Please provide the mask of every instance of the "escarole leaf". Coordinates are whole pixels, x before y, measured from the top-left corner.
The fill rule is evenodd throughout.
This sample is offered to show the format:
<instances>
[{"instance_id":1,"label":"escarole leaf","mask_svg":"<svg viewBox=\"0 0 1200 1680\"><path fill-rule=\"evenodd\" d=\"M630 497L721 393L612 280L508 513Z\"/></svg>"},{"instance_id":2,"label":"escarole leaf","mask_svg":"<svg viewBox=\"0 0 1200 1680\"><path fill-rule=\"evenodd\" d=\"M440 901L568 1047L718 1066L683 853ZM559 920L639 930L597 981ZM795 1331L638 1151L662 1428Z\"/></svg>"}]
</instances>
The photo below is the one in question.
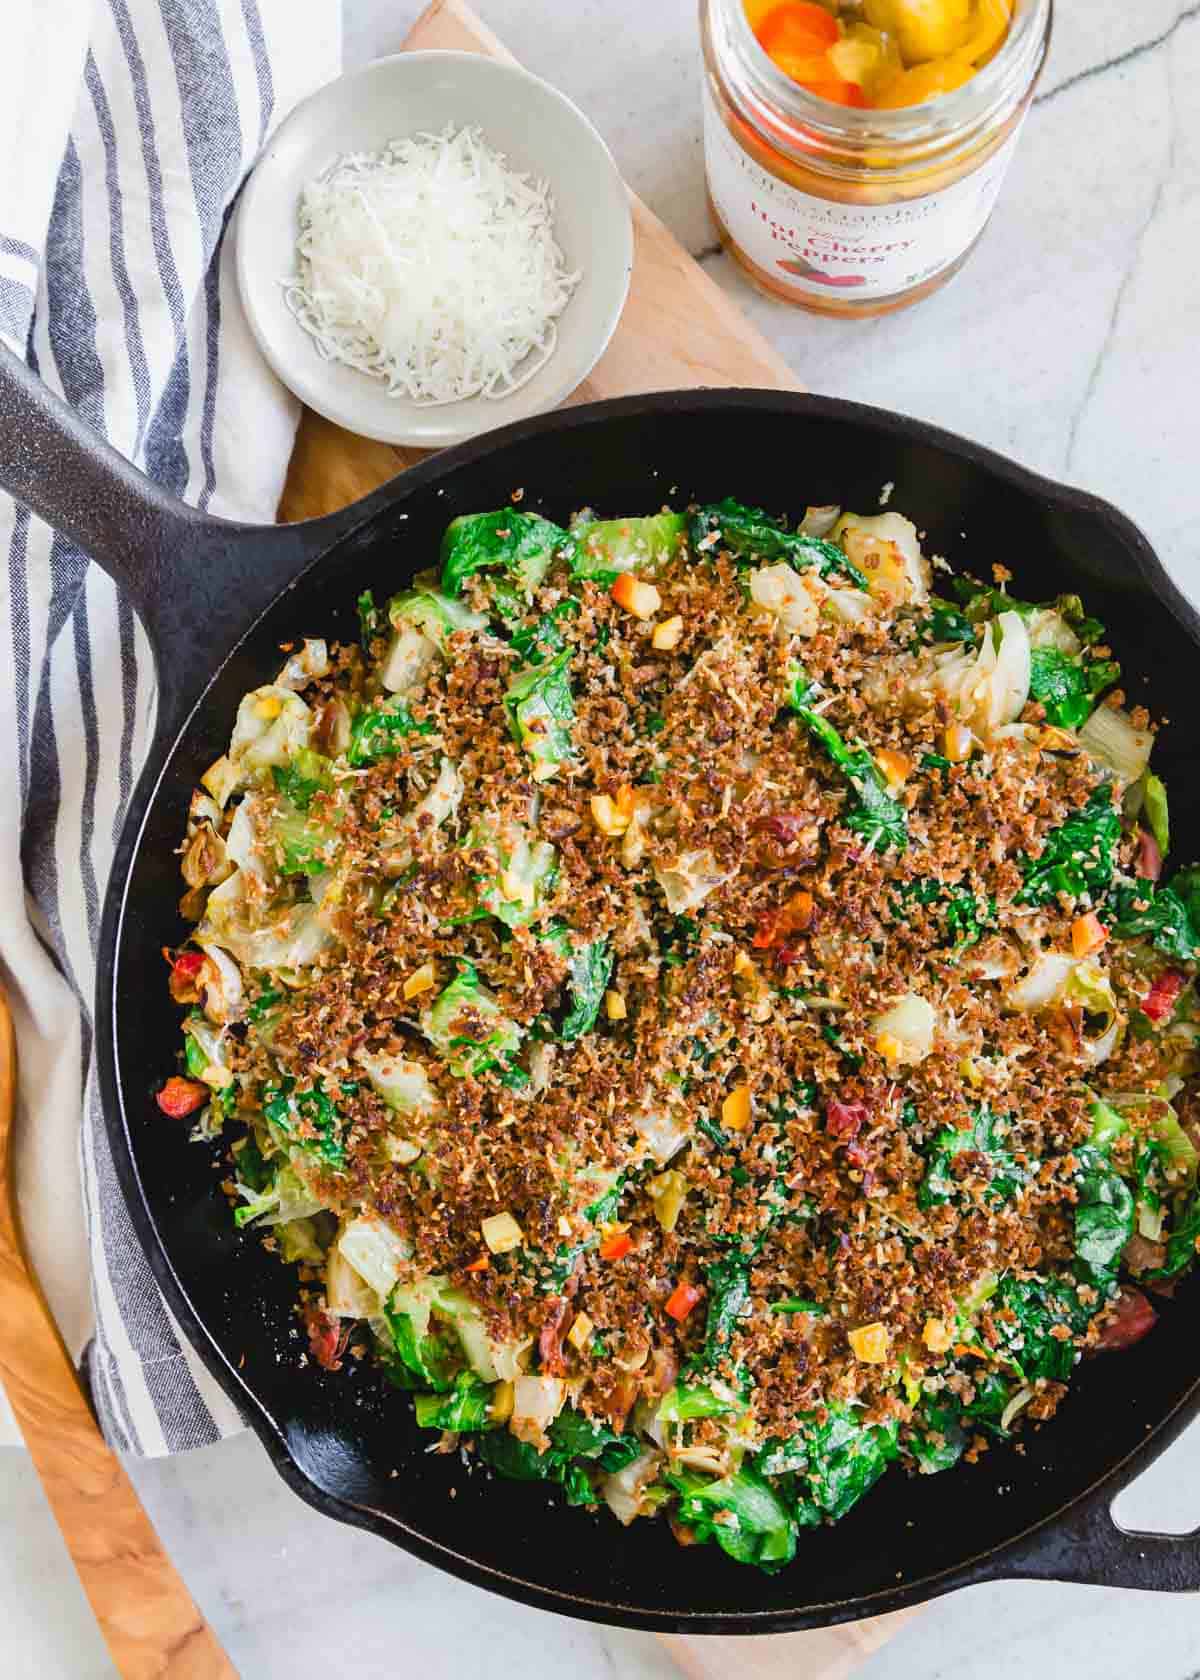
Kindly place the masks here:
<instances>
[{"instance_id":1,"label":"escarole leaf","mask_svg":"<svg viewBox=\"0 0 1200 1680\"><path fill-rule=\"evenodd\" d=\"M929 615L917 625L920 639L931 644L961 643L967 645L974 645L976 638L976 626L969 618L951 603L932 597L929 603Z\"/></svg>"},{"instance_id":2,"label":"escarole leaf","mask_svg":"<svg viewBox=\"0 0 1200 1680\"><path fill-rule=\"evenodd\" d=\"M737 561L748 564L761 560L782 560L799 570L815 566L824 578L835 576L865 590L867 586L866 576L835 543L789 530L785 525L759 509L750 508L728 497L723 501L698 508L691 517L689 529L692 546L701 555L721 551L731 554Z\"/></svg>"},{"instance_id":3,"label":"escarole leaf","mask_svg":"<svg viewBox=\"0 0 1200 1680\"><path fill-rule=\"evenodd\" d=\"M504 702L513 738L522 743L532 762L534 780L549 780L573 755L572 727L575 715L569 676L570 650L565 649L547 663L529 667L516 673L509 685Z\"/></svg>"},{"instance_id":4,"label":"escarole leaf","mask_svg":"<svg viewBox=\"0 0 1200 1680\"><path fill-rule=\"evenodd\" d=\"M523 626L513 632L510 645L522 662L537 664L562 651L568 645L560 627L580 610L580 603L575 597L566 597L530 626Z\"/></svg>"},{"instance_id":5,"label":"escarole leaf","mask_svg":"<svg viewBox=\"0 0 1200 1680\"><path fill-rule=\"evenodd\" d=\"M1187 904L1174 883L1162 887L1146 880L1134 882L1122 879L1118 881L1109 898L1106 912L1113 934L1120 939L1134 942L1143 941L1170 959L1188 964L1200 961L1200 936Z\"/></svg>"},{"instance_id":6,"label":"escarole leaf","mask_svg":"<svg viewBox=\"0 0 1200 1680\"><path fill-rule=\"evenodd\" d=\"M263 1115L288 1141L317 1156L330 1166L342 1166L346 1158L342 1135L344 1124L343 1116L320 1080L308 1090L297 1090L294 1078L287 1077L277 1085L266 1087L262 1093ZM341 1091L349 1096L357 1093L357 1082L342 1083Z\"/></svg>"},{"instance_id":7,"label":"escarole leaf","mask_svg":"<svg viewBox=\"0 0 1200 1680\"><path fill-rule=\"evenodd\" d=\"M789 703L835 766L845 775L854 792L843 819L848 828L864 837L871 849L904 851L909 843L906 808L888 793L885 778L866 747L850 747L827 719L804 702L789 698Z\"/></svg>"},{"instance_id":8,"label":"escarole leaf","mask_svg":"<svg viewBox=\"0 0 1200 1680\"><path fill-rule=\"evenodd\" d=\"M611 974L614 958L606 939L575 945L569 928L557 922L550 925L540 937L553 948L567 965L566 986L568 1000L565 1013L557 1029L558 1038L572 1040L590 1032L595 1024Z\"/></svg>"},{"instance_id":9,"label":"escarole leaf","mask_svg":"<svg viewBox=\"0 0 1200 1680\"><path fill-rule=\"evenodd\" d=\"M893 903L893 912L903 916L907 905L913 903L937 910L945 924L947 942L959 952L977 943L986 931L996 925L996 904L993 898L983 898L967 886L954 886L926 877L903 883Z\"/></svg>"},{"instance_id":10,"label":"escarole leaf","mask_svg":"<svg viewBox=\"0 0 1200 1680\"><path fill-rule=\"evenodd\" d=\"M1167 1279L1177 1276L1196 1260L1200 1243L1200 1190L1184 1201L1173 1219L1167 1238L1164 1266L1143 1275L1151 1279Z\"/></svg>"},{"instance_id":11,"label":"escarole leaf","mask_svg":"<svg viewBox=\"0 0 1200 1680\"><path fill-rule=\"evenodd\" d=\"M441 587L447 596L458 596L467 577L482 570L496 568L528 595L541 584L556 554L571 558L575 552L575 540L567 531L542 517L508 508L488 513L460 516L447 527L441 546Z\"/></svg>"},{"instance_id":12,"label":"escarole leaf","mask_svg":"<svg viewBox=\"0 0 1200 1680\"><path fill-rule=\"evenodd\" d=\"M986 1196L993 1201L1005 1201L1015 1196L1025 1180L1026 1174L1003 1144L1004 1123L983 1104L964 1129L945 1128L934 1139L927 1171L918 1190L918 1205L924 1209L947 1204L960 1188L952 1166L957 1157L965 1153L984 1158L991 1178Z\"/></svg>"},{"instance_id":13,"label":"escarole leaf","mask_svg":"<svg viewBox=\"0 0 1200 1680\"><path fill-rule=\"evenodd\" d=\"M521 1042L523 1029L503 1015L497 998L481 981L473 965L460 958L460 972L422 1015L421 1026L426 1036L445 1058L451 1072L459 1077L476 1074L511 1061Z\"/></svg>"},{"instance_id":14,"label":"escarole leaf","mask_svg":"<svg viewBox=\"0 0 1200 1680\"><path fill-rule=\"evenodd\" d=\"M431 1398L445 1396L453 1391L462 1366L461 1351L455 1339L446 1328L427 1313L404 1311L396 1290L384 1305L384 1318L391 1343L389 1373L400 1387L418 1386L435 1392Z\"/></svg>"},{"instance_id":15,"label":"escarole leaf","mask_svg":"<svg viewBox=\"0 0 1200 1680\"><path fill-rule=\"evenodd\" d=\"M737 1254L707 1266L708 1302L704 1337L700 1353L692 1362L694 1367L714 1367L728 1352L731 1339L739 1319L749 1304L750 1294L750 1261Z\"/></svg>"},{"instance_id":16,"label":"escarole leaf","mask_svg":"<svg viewBox=\"0 0 1200 1680\"><path fill-rule=\"evenodd\" d=\"M277 791L300 811L306 813L312 800L318 792L331 790L333 786L332 765L329 759L309 748L300 748L286 765L272 765L271 774Z\"/></svg>"},{"instance_id":17,"label":"escarole leaf","mask_svg":"<svg viewBox=\"0 0 1200 1680\"><path fill-rule=\"evenodd\" d=\"M1105 1291L1114 1283L1121 1254L1135 1228L1135 1198L1123 1179L1112 1166L1105 1151L1089 1145L1080 1151L1080 1169L1074 1218L1076 1270L1081 1281Z\"/></svg>"},{"instance_id":18,"label":"escarole leaf","mask_svg":"<svg viewBox=\"0 0 1200 1680\"><path fill-rule=\"evenodd\" d=\"M428 735L434 731L433 722L416 720L407 704L398 699L370 705L358 713L352 721L347 760L350 765L357 768L368 766L400 752L406 739L414 735Z\"/></svg>"},{"instance_id":19,"label":"escarole leaf","mask_svg":"<svg viewBox=\"0 0 1200 1680\"><path fill-rule=\"evenodd\" d=\"M713 1480L683 1469L669 1471L664 1479L678 1493L677 1519L691 1530L695 1542L716 1544L735 1561L754 1565L770 1573L792 1561L796 1547L796 1520L769 1482L752 1468L744 1464L735 1474Z\"/></svg>"},{"instance_id":20,"label":"escarole leaf","mask_svg":"<svg viewBox=\"0 0 1200 1680\"><path fill-rule=\"evenodd\" d=\"M572 529L577 545L572 561L572 571L575 576L603 581L612 579L621 572L633 569L652 572L680 551L686 539L687 521L686 516L666 510L656 515L587 522Z\"/></svg>"},{"instance_id":21,"label":"escarole leaf","mask_svg":"<svg viewBox=\"0 0 1200 1680\"><path fill-rule=\"evenodd\" d=\"M567 982L571 1004L558 1029L560 1038L567 1040L578 1038L591 1031L596 1022L612 970L614 958L606 940L601 939L572 950L568 963Z\"/></svg>"},{"instance_id":22,"label":"escarole leaf","mask_svg":"<svg viewBox=\"0 0 1200 1680\"><path fill-rule=\"evenodd\" d=\"M449 1393L418 1393L413 1401L416 1421L421 1428L464 1432L473 1432L492 1426L490 1415L494 1386L483 1382L472 1372L464 1370L458 1373Z\"/></svg>"},{"instance_id":23,"label":"escarole leaf","mask_svg":"<svg viewBox=\"0 0 1200 1680\"><path fill-rule=\"evenodd\" d=\"M755 1466L763 1476L784 1478L781 1485L799 1526L812 1527L824 1521L840 1519L871 1489L898 1455L898 1424L893 1420L875 1426L862 1421L860 1410L843 1402L829 1402L823 1422L813 1415L803 1420L796 1433L783 1441L772 1442L757 1455Z\"/></svg>"},{"instance_id":24,"label":"escarole leaf","mask_svg":"<svg viewBox=\"0 0 1200 1680\"><path fill-rule=\"evenodd\" d=\"M1166 786L1158 776L1148 770L1144 773L1143 802L1142 814L1145 822L1159 847L1162 858L1166 858L1170 850L1170 825L1168 796Z\"/></svg>"},{"instance_id":25,"label":"escarole leaf","mask_svg":"<svg viewBox=\"0 0 1200 1680\"><path fill-rule=\"evenodd\" d=\"M1120 667L1115 662L1079 659L1052 647L1034 648L1031 658L1030 697L1042 705L1049 723L1067 729L1078 729L1091 714L1099 697L1119 679Z\"/></svg>"},{"instance_id":26,"label":"escarole leaf","mask_svg":"<svg viewBox=\"0 0 1200 1680\"><path fill-rule=\"evenodd\" d=\"M914 1416L908 1443L922 1474L934 1474L953 1467L961 1457L967 1445L967 1435L962 1423L963 1414L961 1404L951 1393L943 1392L936 1395L925 1395Z\"/></svg>"},{"instance_id":27,"label":"escarole leaf","mask_svg":"<svg viewBox=\"0 0 1200 1680\"><path fill-rule=\"evenodd\" d=\"M1078 1357L1073 1338L1084 1333L1092 1316L1104 1305L1102 1296L1089 1306L1080 1301L1075 1280L1057 1275L1048 1279L1021 1280L1008 1276L1001 1281L993 1300L993 1318L999 1334L999 1348L1029 1383L1043 1377L1061 1382L1067 1380Z\"/></svg>"},{"instance_id":28,"label":"escarole leaf","mask_svg":"<svg viewBox=\"0 0 1200 1680\"><path fill-rule=\"evenodd\" d=\"M568 1407L549 1425L549 1447L543 1452L505 1430L496 1430L480 1438L478 1456L500 1476L519 1481L547 1481L562 1486L570 1504L587 1505L597 1502L594 1478L619 1471L639 1456L642 1446L636 1435L621 1436Z\"/></svg>"},{"instance_id":29,"label":"escarole leaf","mask_svg":"<svg viewBox=\"0 0 1200 1680\"><path fill-rule=\"evenodd\" d=\"M1055 901L1058 897L1102 899L1111 882L1115 865L1115 851L1120 838L1120 816L1113 804L1110 784L1102 783L1094 790L1085 806L1048 834L1040 857L1020 860L1025 882L1016 902L1041 906Z\"/></svg>"}]
</instances>

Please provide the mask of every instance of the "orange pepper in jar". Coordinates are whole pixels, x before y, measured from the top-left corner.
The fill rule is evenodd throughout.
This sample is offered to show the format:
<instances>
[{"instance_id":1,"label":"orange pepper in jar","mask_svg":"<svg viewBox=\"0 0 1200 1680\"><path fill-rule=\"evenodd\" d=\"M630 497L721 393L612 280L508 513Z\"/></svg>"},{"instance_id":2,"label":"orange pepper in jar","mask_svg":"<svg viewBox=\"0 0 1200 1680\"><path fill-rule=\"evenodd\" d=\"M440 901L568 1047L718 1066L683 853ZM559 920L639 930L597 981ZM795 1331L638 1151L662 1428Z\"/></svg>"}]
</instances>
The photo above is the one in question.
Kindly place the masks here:
<instances>
[{"instance_id":1,"label":"orange pepper in jar","mask_svg":"<svg viewBox=\"0 0 1200 1680\"><path fill-rule=\"evenodd\" d=\"M898 109L917 105L964 85L1003 45L1012 20L1011 0L833 0L813 0L744 0L747 17L760 45L776 65L798 85L837 104L883 109Z\"/></svg>"},{"instance_id":2,"label":"orange pepper in jar","mask_svg":"<svg viewBox=\"0 0 1200 1680\"><path fill-rule=\"evenodd\" d=\"M721 242L757 285L775 297L822 313L861 318L908 306L944 285L965 263L989 220L1048 51L1054 0L700 0L706 183Z\"/></svg>"}]
</instances>

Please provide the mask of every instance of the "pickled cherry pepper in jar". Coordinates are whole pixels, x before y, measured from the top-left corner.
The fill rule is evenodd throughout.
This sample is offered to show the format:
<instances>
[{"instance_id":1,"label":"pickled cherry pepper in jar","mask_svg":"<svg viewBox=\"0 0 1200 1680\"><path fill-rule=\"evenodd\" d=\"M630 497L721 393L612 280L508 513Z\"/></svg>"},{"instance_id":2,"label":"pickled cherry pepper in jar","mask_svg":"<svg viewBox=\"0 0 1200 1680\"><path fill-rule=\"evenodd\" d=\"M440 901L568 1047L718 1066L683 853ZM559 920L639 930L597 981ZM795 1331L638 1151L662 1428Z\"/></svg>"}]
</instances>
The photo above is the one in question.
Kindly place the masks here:
<instances>
[{"instance_id":1,"label":"pickled cherry pepper in jar","mask_svg":"<svg viewBox=\"0 0 1200 1680\"><path fill-rule=\"evenodd\" d=\"M989 219L1047 52L1053 0L702 0L705 151L710 202L724 245L761 288L786 300L827 313L871 316L917 301L942 285L962 266Z\"/></svg>"}]
</instances>

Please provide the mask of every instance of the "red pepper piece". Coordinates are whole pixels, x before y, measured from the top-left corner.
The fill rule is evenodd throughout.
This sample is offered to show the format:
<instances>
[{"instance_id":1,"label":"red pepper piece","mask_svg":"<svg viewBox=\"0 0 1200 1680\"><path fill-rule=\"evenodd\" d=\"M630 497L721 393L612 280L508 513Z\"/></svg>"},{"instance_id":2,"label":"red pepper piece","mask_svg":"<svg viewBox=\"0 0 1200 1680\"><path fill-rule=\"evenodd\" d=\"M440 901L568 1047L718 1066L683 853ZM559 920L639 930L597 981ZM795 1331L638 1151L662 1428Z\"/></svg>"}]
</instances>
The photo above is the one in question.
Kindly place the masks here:
<instances>
[{"instance_id":1,"label":"red pepper piece","mask_svg":"<svg viewBox=\"0 0 1200 1680\"><path fill-rule=\"evenodd\" d=\"M1148 1019L1157 1024L1170 1017L1186 984L1186 977L1180 970L1168 969L1158 976L1140 1005L1141 1011Z\"/></svg>"},{"instance_id":2,"label":"red pepper piece","mask_svg":"<svg viewBox=\"0 0 1200 1680\"><path fill-rule=\"evenodd\" d=\"M195 1113L208 1102L210 1095L209 1087L203 1082L172 1076L156 1094L156 1101L161 1111L172 1118L181 1119Z\"/></svg>"},{"instance_id":3,"label":"red pepper piece","mask_svg":"<svg viewBox=\"0 0 1200 1680\"><path fill-rule=\"evenodd\" d=\"M1163 857L1161 849L1153 834L1143 828L1138 830L1138 846L1137 869L1138 877L1156 883L1161 877L1163 865Z\"/></svg>"},{"instance_id":4,"label":"red pepper piece","mask_svg":"<svg viewBox=\"0 0 1200 1680\"><path fill-rule=\"evenodd\" d=\"M350 1325L342 1327L338 1321L322 1309L311 1307L305 1311L304 1321L308 1335L310 1356L325 1370L336 1371L341 1368L343 1354L349 1338Z\"/></svg>"},{"instance_id":5,"label":"red pepper piece","mask_svg":"<svg viewBox=\"0 0 1200 1680\"><path fill-rule=\"evenodd\" d=\"M207 959L202 951L194 950L183 950L172 957L170 951L163 952L171 963L169 987L172 998L178 1003L196 1002L199 997L199 981Z\"/></svg>"},{"instance_id":6,"label":"red pepper piece","mask_svg":"<svg viewBox=\"0 0 1200 1680\"><path fill-rule=\"evenodd\" d=\"M865 1103L858 1101L846 1103L832 1097L826 1104L826 1130L829 1135L839 1139L848 1140L855 1138L868 1118L868 1110Z\"/></svg>"},{"instance_id":7,"label":"red pepper piece","mask_svg":"<svg viewBox=\"0 0 1200 1680\"><path fill-rule=\"evenodd\" d=\"M665 1303L665 1311L678 1322L683 1322L701 1298L701 1291L686 1281L679 1281Z\"/></svg>"},{"instance_id":8,"label":"red pepper piece","mask_svg":"<svg viewBox=\"0 0 1200 1680\"><path fill-rule=\"evenodd\" d=\"M1123 1351L1142 1339L1157 1322L1157 1314L1145 1295L1139 1290L1126 1286L1121 1291L1095 1346L1097 1351Z\"/></svg>"}]
</instances>

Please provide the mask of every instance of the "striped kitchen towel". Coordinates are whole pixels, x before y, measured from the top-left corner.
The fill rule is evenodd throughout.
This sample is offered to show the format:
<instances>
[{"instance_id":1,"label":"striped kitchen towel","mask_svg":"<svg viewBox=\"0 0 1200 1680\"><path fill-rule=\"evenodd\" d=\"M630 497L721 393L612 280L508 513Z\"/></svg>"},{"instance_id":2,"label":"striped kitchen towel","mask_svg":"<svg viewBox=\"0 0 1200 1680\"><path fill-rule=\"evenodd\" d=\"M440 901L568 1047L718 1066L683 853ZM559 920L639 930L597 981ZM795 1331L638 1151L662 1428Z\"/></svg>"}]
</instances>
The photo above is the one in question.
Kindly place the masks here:
<instances>
[{"instance_id":1,"label":"striped kitchen towel","mask_svg":"<svg viewBox=\"0 0 1200 1680\"><path fill-rule=\"evenodd\" d=\"M0 335L93 426L170 491L226 516L272 520L294 434L296 407L266 368L247 333L223 236L238 189L270 130L296 101L339 71L339 0L6 0L0 14ZM152 1455L199 1445L241 1426L166 1310L134 1234L113 1171L91 1077L91 1006L99 907L122 814L140 763L154 701L150 654L128 604L74 546L0 495L0 656L11 674L0 686L0 964L17 1023L21 1067L18 1184L30 1250L70 1350L84 1361L102 1422L115 1445ZM17 1439L5 1410L0 1440Z\"/></svg>"}]
</instances>

